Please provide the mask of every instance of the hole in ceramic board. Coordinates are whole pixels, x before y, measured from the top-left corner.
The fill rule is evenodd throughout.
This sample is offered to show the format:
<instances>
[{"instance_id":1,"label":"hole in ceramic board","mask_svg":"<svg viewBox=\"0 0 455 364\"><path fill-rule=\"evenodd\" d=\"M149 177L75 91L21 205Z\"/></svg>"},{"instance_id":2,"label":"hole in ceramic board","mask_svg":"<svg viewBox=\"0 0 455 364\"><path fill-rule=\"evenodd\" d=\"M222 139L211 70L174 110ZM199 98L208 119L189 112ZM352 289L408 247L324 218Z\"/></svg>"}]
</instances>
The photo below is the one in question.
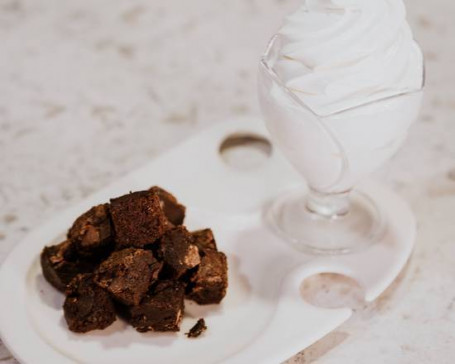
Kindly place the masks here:
<instances>
[{"instance_id":1,"label":"hole in ceramic board","mask_svg":"<svg viewBox=\"0 0 455 364\"><path fill-rule=\"evenodd\" d=\"M238 170L248 170L260 167L268 161L272 154L272 145L269 140L259 135L248 133L243 133L239 132L226 137L219 147L219 152L222 159L227 165Z\"/></svg>"},{"instance_id":2,"label":"hole in ceramic board","mask_svg":"<svg viewBox=\"0 0 455 364\"><path fill-rule=\"evenodd\" d=\"M448 178L453 181L455 181L455 168L451 169L448 173Z\"/></svg>"},{"instance_id":3,"label":"hole in ceramic board","mask_svg":"<svg viewBox=\"0 0 455 364\"><path fill-rule=\"evenodd\" d=\"M332 309L348 307L354 309L359 309L365 305L364 296L365 298L365 293L362 287L353 279L344 275L329 273L323 273L308 278L301 284L301 294L304 300L313 305L319 307Z\"/></svg>"}]
</instances>

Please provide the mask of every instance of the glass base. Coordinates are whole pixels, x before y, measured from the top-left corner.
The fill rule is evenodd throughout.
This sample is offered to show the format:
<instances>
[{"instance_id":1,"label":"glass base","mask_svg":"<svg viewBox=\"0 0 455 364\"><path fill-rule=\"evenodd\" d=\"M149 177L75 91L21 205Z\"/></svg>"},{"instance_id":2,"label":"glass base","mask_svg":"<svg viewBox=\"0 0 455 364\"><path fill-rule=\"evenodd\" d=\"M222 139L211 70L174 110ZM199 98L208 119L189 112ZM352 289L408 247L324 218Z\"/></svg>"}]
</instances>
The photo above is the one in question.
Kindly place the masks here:
<instances>
[{"instance_id":1,"label":"glass base","mask_svg":"<svg viewBox=\"0 0 455 364\"><path fill-rule=\"evenodd\" d=\"M292 192L280 197L271 204L266 212L266 219L276 232L295 248L306 253L316 254L333 255L353 253L365 248L378 241L383 235L385 228L383 217L375 203L367 196L359 192L351 192L349 198L350 204L349 209L345 214L329 217L312 212L308 207L308 192L300 190Z\"/></svg>"}]
</instances>

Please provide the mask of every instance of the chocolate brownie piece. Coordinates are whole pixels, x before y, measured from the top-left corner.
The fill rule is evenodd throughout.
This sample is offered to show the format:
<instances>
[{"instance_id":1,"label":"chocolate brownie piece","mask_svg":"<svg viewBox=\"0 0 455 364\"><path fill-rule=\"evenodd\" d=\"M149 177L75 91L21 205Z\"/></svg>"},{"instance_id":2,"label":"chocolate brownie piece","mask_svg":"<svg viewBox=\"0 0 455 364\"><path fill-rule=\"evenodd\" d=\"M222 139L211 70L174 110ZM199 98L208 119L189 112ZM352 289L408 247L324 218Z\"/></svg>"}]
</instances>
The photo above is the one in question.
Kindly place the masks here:
<instances>
[{"instance_id":1,"label":"chocolate brownie piece","mask_svg":"<svg viewBox=\"0 0 455 364\"><path fill-rule=\"evenodd\" d=\"M73 279L68 286L67 291L67 296L63 306L64 312L64 316L70 330L79 333L84 333L89 331L98 329L102 330L111 325L116 319L115 308L109 294L99 287L94 283L92 274L80 274Z\"/></svg>"},{"instance_id":2,"label":"chocolate brownie piece","mask_svg":"<svg viewBox=\"0 0 455 364\"><path fill-rule=\"evenodd\" d=\"M68 238L74 245L79 255L88 258L104 256L108 255L111 249L113 242L113 231L110 220L109 204L102 204L91 208L77 219L69 230L68 234Z\"/></svg>"},{"instance_id":3,"label":"chocolate brownie piece","mask_svg":"<svg viewBox=\"0 0 455 364\"><path fill-rule=\"evenodd\" d=\"M168 278L178 279L189 270L197 266L201 262L197 246L193 245L193 239L190 233L183 226L178 226L166 232L162 238L160 244L160 255L165 265L165 277Z\"/></svg>"},{"instance_id":4,"label":"chocolate brownie piece","mask_svg":"<svg viewBox=\"0 0 455 364\"><path fill-rule=\"evenodd\" d=\"M160 238L169 227L169 224L161 207L159 196L149 191L142 191L128 194L111 200L111 215L114 227L116 238L116 245L118 249L130 247L137 247L141 248L146 245L154 243L158 238Z\"/></svg>"},{"instance_id":5,"label":"chocolate brownie piece","mask_svg":"<svg viewBox=\"0 0 455 364\"><path fill-rule=\"evenodd\" d=\"M226 294L228 284L227 263L226 257L224 253L211 250L206 250L205 255L201 258L201 262L196 271L190 278L190 282L187 288L187 297L199 304L211 304L220 303Z\"/></svg>"},{"instance_id":6,"label":"chocolate brownie piece","mask_svg":"<svg viewBox=\"0 0 455 364\"><path fill-rule=\"evenodd\" d=\"M127 307L124 315L128 322L140 332L154 331L163 332L167 331L176 332L180 330L180 325L184 312L184 300L185 290L184 286L181 282L168 280L164 280L159 282L143 299L139 305L135 306Z\"/></svg>"},{"instance_id":7,"label":"chocolate brownie piece","mask_svg":"<svg viewBox=\"0 0 455 364\"><path fill-rule=\"evenodd\" d=\"M87 273L93 271L95 268L95 263L88 261L82 261L77 258L74 248L71 242L65 241L57 245L44 248L41 254L40 259L43 275L47 281L57 289L64 292L68 283L79 273Z\"/></svg>"},{"instance_id":8,"label":"chocolate brownie piece","mask_svg":"<svg viewBox=\"0 0 455 364\"><path fill-rule=\"evenodd\" d=\"M211 229L202 229L204 230L200 230L192 232L191 234L194 240L194 243L198 248L202 256L204 253L208 249L217 251L217 247L213 232Z\"/></svg>"},{"instance_id":9,"label":"chocolate brownie piece","mask_svg":"<svg viewBox=\"0 0 455 364\"><path fill-rule=\"evenodd\" d=\"M157 186L153 186L149 191L153 192L159 197L161 205L163 209L164 213L169 221L175 226L182 225L185 217L186 207L179 203L175 196L163 189Z\"/></svg>"},{"instance_id":10,"label":"chocolate brownie piece","mask_svg":"<svg viewBox=\"0 0 455 364\"><path fill-rule=\"evenodd\" d=\"M197 322L190 330L187 334L186 332L187 337L190 338L196 338L200 336L203 332L207 330L207 327L203 318L202 318L197 321Z\"/></svg>"},{"instance_id":11,"label":"chocolate brownie piece","mask_svg":"<svg viewBox=\"0 0 455 364\"><path fill-rule=\"evenodd\" d=\"M129 248L112 253L98 268L95 272L95 282L102 288L110 292L113 298L121 303L128 305L138 305L151 285L158 277L162 264L156 260L151 251L141 249Z\"/></svg>"}]
</instances>

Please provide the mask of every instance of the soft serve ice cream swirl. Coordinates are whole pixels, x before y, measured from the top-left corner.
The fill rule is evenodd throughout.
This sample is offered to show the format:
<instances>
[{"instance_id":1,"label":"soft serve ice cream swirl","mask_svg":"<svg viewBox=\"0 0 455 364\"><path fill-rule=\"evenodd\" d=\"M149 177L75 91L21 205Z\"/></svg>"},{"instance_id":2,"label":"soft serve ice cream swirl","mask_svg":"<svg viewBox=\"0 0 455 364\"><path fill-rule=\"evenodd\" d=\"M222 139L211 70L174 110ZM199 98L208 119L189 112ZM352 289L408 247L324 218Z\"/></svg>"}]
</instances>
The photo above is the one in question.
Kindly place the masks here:
<instances>
[{"instance_id":1,"label":"soft serve ice cream swirl","mask_svg":"<svg viewBox=\"0 0 455 364\"><path fill-rule=\"evenodd\" d=\"M406 12L402 0L306 0L301 8L286 18L279 33L282 44L280 56L276 64L276 70L287 86L307 105L318 114L326 115L401 93L420 89L423 81L423 62L421 50L413 38L411 30L406 20Z\"/></svg>"}]
</instances>

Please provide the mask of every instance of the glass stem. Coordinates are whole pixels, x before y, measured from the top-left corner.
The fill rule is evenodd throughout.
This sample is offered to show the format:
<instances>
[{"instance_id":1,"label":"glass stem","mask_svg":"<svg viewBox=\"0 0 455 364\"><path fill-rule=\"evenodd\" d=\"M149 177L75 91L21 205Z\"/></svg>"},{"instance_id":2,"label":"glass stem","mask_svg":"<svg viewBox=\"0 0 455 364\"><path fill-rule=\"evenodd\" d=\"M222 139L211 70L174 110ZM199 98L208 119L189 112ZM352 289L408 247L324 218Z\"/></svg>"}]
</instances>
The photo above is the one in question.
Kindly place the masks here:
<instances>
[{"instance_id":1,"label":"glass stem","mask_svg":"<svg viewBox=\"0 0 455 364\"><path fill-rule=\"evenodd\" d=\"M320 192L310 188L309 194L308 194L306 202L306 207L309 211L313 213L321 216L325 218L333 219L344 216L349 213L350 205L350 191L339 193L326 193Z\"/></svg>"}]
</instances>

